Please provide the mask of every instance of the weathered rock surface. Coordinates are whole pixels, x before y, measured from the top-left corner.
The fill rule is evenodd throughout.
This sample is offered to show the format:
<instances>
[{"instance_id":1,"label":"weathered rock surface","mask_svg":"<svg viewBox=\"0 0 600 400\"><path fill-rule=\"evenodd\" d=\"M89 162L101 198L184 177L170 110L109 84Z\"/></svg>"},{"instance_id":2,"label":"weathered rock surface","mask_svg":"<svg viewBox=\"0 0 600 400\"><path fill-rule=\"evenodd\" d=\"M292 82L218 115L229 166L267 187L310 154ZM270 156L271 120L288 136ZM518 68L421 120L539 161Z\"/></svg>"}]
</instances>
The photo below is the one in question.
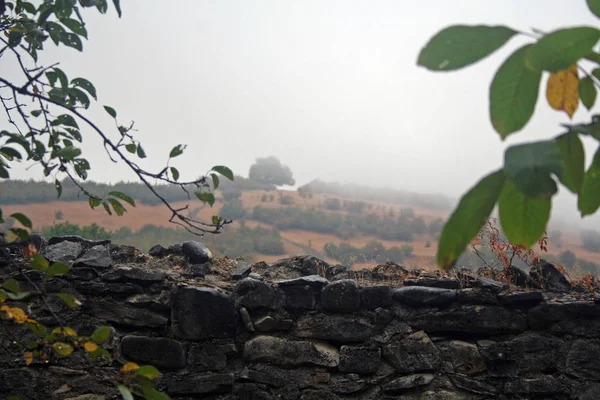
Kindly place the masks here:
<instances>
[{"instance_id":1,"label":"weathered rock surface","mask_svg":"<svg viewBox=\"0 0 600 400\"><path fill-rule=\"evenodd\" d=\"M305 341L291 341L270 336L258 336L245 343L244 358L251 362L265 362L287 366L294 365L311 364L319 366L334 367L339 364L340 355L339 350L334 347L324 343Z\"/></svg>"}]
</instances>

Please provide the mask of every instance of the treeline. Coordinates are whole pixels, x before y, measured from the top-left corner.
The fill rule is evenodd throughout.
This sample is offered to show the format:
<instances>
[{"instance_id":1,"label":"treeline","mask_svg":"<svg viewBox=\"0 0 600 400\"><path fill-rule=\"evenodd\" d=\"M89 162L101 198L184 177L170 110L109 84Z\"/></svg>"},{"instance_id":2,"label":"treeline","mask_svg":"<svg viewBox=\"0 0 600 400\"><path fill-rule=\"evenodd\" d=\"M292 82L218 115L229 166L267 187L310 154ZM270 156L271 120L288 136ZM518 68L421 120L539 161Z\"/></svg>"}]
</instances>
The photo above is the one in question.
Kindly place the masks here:
<instances>
[{"instance_id":1,"label":"treeline","mask_svg":"<svg viewBox=\"0 0 600 400\"><path fill-rule=\"evenodd\" d=\"M134 246L144 252L148 252L152 246L159 244L167 246L191 240L199 240L198 236L191 234L185 230L162 227L149 224L134 232L129 227L122 227L114 231L106 230L95 223L84 226L80 226L66 221L42 228L39 232L46 237L70 235L77 235L88 239L97 240L111 239L114 243ZM239 229L227 229L221 234L212 236L203 243L212 248L221 256L227 256L231 258L240 257L251 260L252 253L258 253L266 255L285 255L284 245L279 232L260 227L250 228L243 224Z\"/></svg>"},{"instance_id":2,"label":"treeline","mask_svg":"<svg viewBox=\"0 0 600 400\"><path fill-rule=\"evenodd\" d=\"M377 241L371 241L361 248L355 247L349 243L343 242L338 245L331 243L327 243L324 247L324 251L326 255L338 261L342 264L350 267L355 264L360 263L373 263L382 264L389 261L400 263L413 254L413 247L407 244L400 246L395 246L387 248L381 243Z\"/></svg>"},{"instance_id":3,"label":"treeline","mask_svg":"<svg viewBox=\"0 0 600 400\"><path fill-rule=\"evenodd\" d=\"M345 197L349 197L369 201L385 202L399 204L409 204L420 207L430 209L434 209L449 210L453 205L452 200L440 194L423 194L389 188L376 188L350 183L327 182L316 179L298 188L298 192L303 196L308 196L311 194L330 194Z\"/></svg>"},{"instance_id":4,"label":"treeline","mask_svg":"<svg viewBox=\"0 0 600 400\"><path fill-rule=\"evenodd\" d=\"M335 235L340 238L346 240L362 235L373 236L383 240L406 241L413 241L413 234L428 234L436 236L440 233L444 222L440 219L432 221L428 226L420 216L402 214L396 217L382 216L372 213L367 215L351 214L341 215L314 209L301 209L300 207L270 208L256 205L248 218L271 225L280 230L302 230Z\"/></svg>"},{"instance_id":5,"label":"treeline","mask_svg":"<svg viewBox=\"0 0 600 400\"><path fill-rule=\"evenodd\" d=\"M20 204L53 202L57 200L57 194L54 183L44 181L26 180L3 180L2 185L2 191L0 195L0 203L5 204ZM134 198L137 202L149 205L155 205L161 202L144 184L135 182L120 182L113 184L107 184L87 181L82 183L86 190L100 197L112 191L122 192ZM237 175L234 181L222 179L217 195L226 196L228 192L250 190L277 190L274 185L260 183ZM170 202L183 201L188 200L188 195L181 188L171 185L156 185L155 189L160 195ZM62 194L59 200L66 201L82 201L88 199L80 191L78 187L69 180L61 180ZM195 186L188 187L192 197Z\"/></svg>"}]
</instances>

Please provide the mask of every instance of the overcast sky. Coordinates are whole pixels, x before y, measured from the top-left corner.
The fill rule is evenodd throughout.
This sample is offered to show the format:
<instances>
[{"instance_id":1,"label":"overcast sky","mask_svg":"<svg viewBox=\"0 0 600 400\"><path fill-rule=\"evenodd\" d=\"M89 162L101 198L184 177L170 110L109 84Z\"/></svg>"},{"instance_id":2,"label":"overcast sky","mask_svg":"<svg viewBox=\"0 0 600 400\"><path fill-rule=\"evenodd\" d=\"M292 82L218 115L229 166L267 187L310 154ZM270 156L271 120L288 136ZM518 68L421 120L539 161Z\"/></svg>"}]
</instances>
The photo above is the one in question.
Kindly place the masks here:
<instances>
[{"instance_id":1,"label":"overcast sky","mask_svg":"<svg viewBox=\"0 0 600 400\"><path fill-rule=\"evenodd\" d=\"M113 106L118 112L121 125L134 121L151 163L143 164L160 171L172 146L181 143L189 145L186 154L175 164L186 178L193 178L217 163L228 165L237 173L245 176L256 157L275 155L292 168L299 185L316 178L337 181L348 181L459 196L485 174L501 166L504 150L510 144L558 135L558 122L569 122L567 115L551 111L543 95L546 87L543 82L534 118L521 133L502 143L489 122L488 91L493 74L505 57L529 39L516 36L499 52L470 67L452 73L435 73L415 65L419 51L433 35L450 24L504 24L527 32L533 27L546 31L570 25L598 25L598 20L588 11L585 1L461 0L452 1L314 0L293 1L285 0L179 0L173 1L123 0L123 19L118 19L112 5L107 16L87 12L89 39L82 54L70 49L46 52L45 64L59 60L70 78L82 75L96 84L100 103ZM93 134L86 137L84 149L92 163L91 179L102 181L131 180L135 177L121 165L111 164ZM114 128L108 116L98 106L89 112L104 129ZM39 170L24 172L21 167L13 177L39 177ZM589 121L589 115L581 105L573 121ZM574 210L573 196L566 196L561 200ZM588 152L595 150L590 142Z\"/></svg>"}]
</instances>

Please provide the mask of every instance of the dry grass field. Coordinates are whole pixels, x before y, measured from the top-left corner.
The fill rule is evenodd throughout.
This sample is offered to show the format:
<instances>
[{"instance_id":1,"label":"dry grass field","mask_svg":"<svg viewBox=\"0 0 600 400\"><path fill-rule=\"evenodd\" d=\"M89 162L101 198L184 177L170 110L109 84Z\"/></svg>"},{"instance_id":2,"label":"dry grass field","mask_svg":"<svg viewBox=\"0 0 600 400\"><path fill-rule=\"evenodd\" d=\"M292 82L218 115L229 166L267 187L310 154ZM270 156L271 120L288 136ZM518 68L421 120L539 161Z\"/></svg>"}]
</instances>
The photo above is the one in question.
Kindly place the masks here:
<instances>
[{"instance_id":1,"label":"dry grass field","mask_svg":"<svg viewBox=\"0 0 600 400\"><path fill-rule=\"evenodd\" d=\"M72 202L58 201L50 203L18 205L2 205L5 216L15 212L25 212L32 220L36 229L56 223L55 215L58 210L63 214L62 220L81 225L87 225L94 222L108 230L114 230L126 226L135 231L147 224L175 228L173 224L169 223L170 213L167 208L161 205L153 206L139 204L135 207L128 207L128 212L122 217L108 215L101 207L92 211L86 202ZM409 244L413 247L413 256L408 259L406 263L410 267L433 268L437 242L428 235L415 235L414 240L410 242L387 241L367 236L359 236L347 241L354 246L361 247L372 240L376 240L388 247ZM327 197L340 197L328 195L316 195L312 198L303 198L295 191L266 192L257 190L243 192L241 199L246 209L250 210L258 205L265 207L282 207L278 201L280 193L294 198L294 204L304 208L314 207L320 209L323 202ZM341 244L343 240L333 235L299 230L287 230L281 232L287 256L305 254L303 247L310 247L322 253L325 243ZM550 254L557 255L566 250L572 250L579 258L600 264L600 254L582 249L578 232L568 232L562 231L561 248L550 245L548 249ZM424 209L407 204L405 205L371 202L366 202L372 205L369 211L385 217L391 208L397 216L402 208L411 207L417 216L421 216L428 223L438 218L447 218L447 212ZM218 200L214 208L204 207L196 215L208 221L213 214L218 213L223 202ZM269 262L284 257L255 254L255 259ZM220 238L209 235L202 239L210 246ZM255 221L246 221L247 226L252 227L259 225L269 228L271 226ZM274 201L262 202L261 197L265 194L274 196ZM355 264L355 268L374 266L374 262L365 264ZM190 210L197 208L200 202L191 201ZM174 207L184 207L188 202L174 203ZM345 213L345 211L327 211L333 213Z\"/></svg>"}]
</instances>

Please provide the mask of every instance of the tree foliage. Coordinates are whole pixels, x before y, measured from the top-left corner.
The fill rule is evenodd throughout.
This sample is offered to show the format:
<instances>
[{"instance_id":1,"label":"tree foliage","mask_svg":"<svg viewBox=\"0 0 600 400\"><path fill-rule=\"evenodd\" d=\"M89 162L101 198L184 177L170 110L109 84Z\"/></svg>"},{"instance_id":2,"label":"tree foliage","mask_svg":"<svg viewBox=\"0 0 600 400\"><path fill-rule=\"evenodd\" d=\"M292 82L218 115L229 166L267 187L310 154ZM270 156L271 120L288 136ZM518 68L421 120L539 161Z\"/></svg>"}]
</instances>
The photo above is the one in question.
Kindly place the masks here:
<instances>
[{"instance_id":1,"label":"tree foliage","mask_svg":"<svg viewBox=\"0 0 600 400\"><path fill-rule=\"evenodd\" d=\"M598 49L600 29L588 26L561 28L545 33L535 29L531 35L506 26L468 25L455 25L443 29L433 36L420 52L417 64L432 71L455 71L476 63L502 47L517 35L533 39L516 49L499 67L494 75L489 88L489 114L492 127L502 140L521 131L532 117L538 98L539 89L543 77L547 75L545 95L550 107L572 118L580 102L589 110L593 108L600 83L600 56ZM600 140L600 116L594 116L588 124L560 124L565 131L551 139L514 145L506 148L503 167L486 175L462 197L442 231L436 260L443 269L451 268L484 226L494 208L499 207L501 226L508 240L516 246L528 248L544 237L550 215L552 199L561 184L578 197L578 208L582 217L596 212L600 206L600 151L596 152L592 164L585 170L585 153L581 137ZM600 0L586 0L590 11L600 19Z\"/></svg>"},{"instance_id":2,"label":"tree foliage","mask_svg":"<svg viewBox=\"0 0 600 400\"><path fill-rule=\"evenodd\" d=\"M265 184L272 184L277 186L294 185L295 183L291 169L287 166L281 163L281 162L277 157L269 156L270 157L257 158L254 164L250 166L249 174L249 178L257 182Z\"/></svg>"}]
</instances>

